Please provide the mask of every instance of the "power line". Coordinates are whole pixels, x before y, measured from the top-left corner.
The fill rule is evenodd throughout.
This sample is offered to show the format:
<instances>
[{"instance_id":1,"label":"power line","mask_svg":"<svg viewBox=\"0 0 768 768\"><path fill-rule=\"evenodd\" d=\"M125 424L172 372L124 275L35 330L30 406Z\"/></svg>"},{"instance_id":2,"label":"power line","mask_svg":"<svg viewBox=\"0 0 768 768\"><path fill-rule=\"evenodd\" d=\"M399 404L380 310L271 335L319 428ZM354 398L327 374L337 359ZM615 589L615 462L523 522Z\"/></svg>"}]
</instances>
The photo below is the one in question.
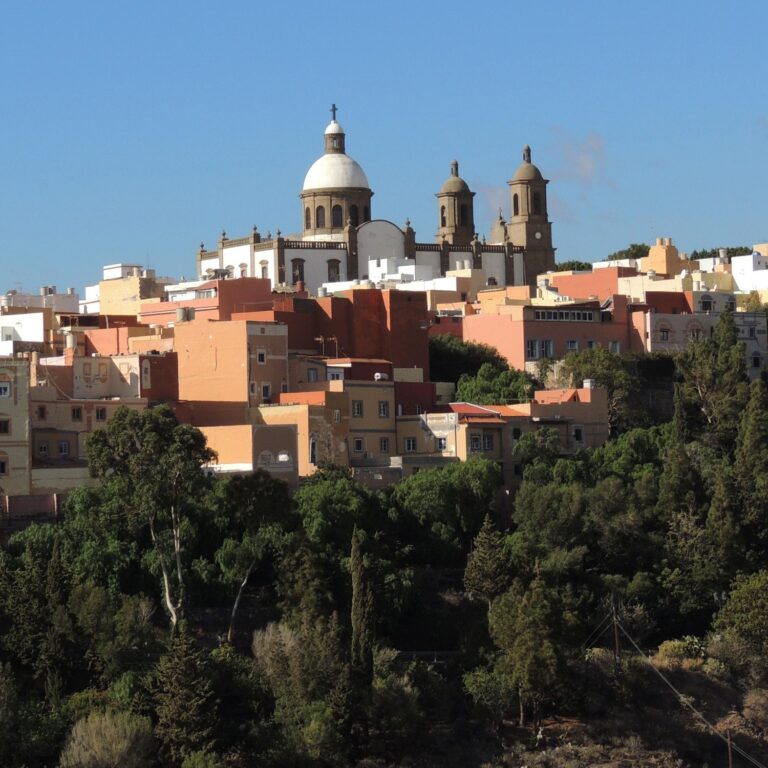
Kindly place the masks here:
<instances>
[{"instance_id":1,"label":"power line","mask_svg":"<svg viewBox=\"0 0 768 768\"><path fill-rule=\"evenodd\" d=\"M629 634L617 618L618 626L637 652L643 657L653 670L670 689L674 692L677 697L679 702L688 708L717 736L731 749L735 751L757 768L767 768L764 764L751 756L742 749L728 737L721 734L715 726L698 710L694 706L691 702L688 697L684 696L653 663L648 655L643 651Z\"/></svg>"}]
</instances>

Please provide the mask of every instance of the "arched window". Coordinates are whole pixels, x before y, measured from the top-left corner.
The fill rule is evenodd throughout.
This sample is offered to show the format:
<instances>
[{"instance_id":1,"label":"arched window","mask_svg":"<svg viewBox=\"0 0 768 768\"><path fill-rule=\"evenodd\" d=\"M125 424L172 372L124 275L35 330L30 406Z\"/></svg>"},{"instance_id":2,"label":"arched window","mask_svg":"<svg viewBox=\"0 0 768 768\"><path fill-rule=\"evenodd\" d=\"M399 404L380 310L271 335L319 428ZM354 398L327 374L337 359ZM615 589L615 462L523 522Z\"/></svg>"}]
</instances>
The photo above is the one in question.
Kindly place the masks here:
<instances>
[{"instance_id":1,"label":"arched window","mask_svg":"<svg viewBox=\"0 0 768 768\"><path fill-rule=\"evenodd\" d=\"M441 206L440 213L440 225L441 227L445 227L447 226L446 219L446 208L445 206Z\"/></svg>"},{"instance_id":2,"label":"arched window","mask_svg":"<svg viewBox=\"0 0 768 768\"><path fill-rule=\"evenodd\" d=\"M519 198L517 193L516 192L513 196L513 213L514 217L519 215Z\"/></svg>"},{"instance_id":3,"label":"arched window","mask_svg":"<svg viewBox=\"0 0 768 768\"><path fill-rule=\"evenodd\" d=\"M304 281L304 259L294 259L291 261L292 273L292 282L295 286L295 284L300 281Z\"/></svg>"},{"instance_id":4,"label":"arched window","mask_svg":"<svg viewBox=\"0 0 768 768\"><path fill-rule=\"evenodd\" d=\"M349 216L351 224L356 227L359 225L359 214L357 205L351 205L349 211Z\"/></svg>"},{"instance_id":5,"label":"arched window","mask_svg":"<svg viewBox=\"0 0 768 768\"><path fill-rule=\"evenodd\" d=\"M325 211L324 206L317 206L316 210L315 219L316 228L325 228Z\"/></svg>"},{"instance_id":6,"label":"arched window","mask_svg":"<svg viewBox=\"0 0 768 768\"><path fill-rule=\"evenodd\" d=\"M338 228L343 226L343 214L341 205L336 204L332 208L332 227Z\"/></svg>"},{"instance_id":7,"label":"arched window","mask_svg":"<svg viewBox=\"0 0 768 768\"><path fill-rule=\"evenodd\" d=\"M305 229L310 229L311 227L311 211L309 207L308 206L305 210Z\"/></svg>"},{"instance_id":8,"label":"arched window","mask_svg":"<svg viewBox=\"0 0 768 768\"><path fill-rule=\"evenodd\" d=\"M328 282L335 282L339 281L340 277L340 260L336 259L331 259L327 261L328 271Z\"/></svg>"},{"instance_id":9,"label":"arched window","mask_svg":"<svg viewBox=\"0 0 768 768\"><path fill-rule=\"evenodd\" d=\"M261 278L265 279L269 278L269 266L268 261L264 260L260 262L260 266Z\"/></svg>"},{"instance_id":10,"label":"arched window","mask_svg":"<svg viewBox=\"0 0 768 768\"><path fill-rule=\"evenodd\" d=\"M369 206L364 206L364 222L366 222L370 221L370 213Z\"/></svg>"},{"instance_id":11,"label":"arched window","mask_svg":"<svg viewBox=\"0 0 768 768\"><path fill-rule=\"evenodd\" d=\"M541 213L541 200L539 192L533 192L533 213L537 215Z\"/></svg>"},{"instance_id":12,"label":"arched window","mask_svg":"<svg viewBox=\"0 0 768 768\"><path fill-rule=\"evenodd\" d=\"M466 204L462 204L459 211L460 217L460 226L464 227L468 225L468 209Z\"/></svg>"}]
</instances>

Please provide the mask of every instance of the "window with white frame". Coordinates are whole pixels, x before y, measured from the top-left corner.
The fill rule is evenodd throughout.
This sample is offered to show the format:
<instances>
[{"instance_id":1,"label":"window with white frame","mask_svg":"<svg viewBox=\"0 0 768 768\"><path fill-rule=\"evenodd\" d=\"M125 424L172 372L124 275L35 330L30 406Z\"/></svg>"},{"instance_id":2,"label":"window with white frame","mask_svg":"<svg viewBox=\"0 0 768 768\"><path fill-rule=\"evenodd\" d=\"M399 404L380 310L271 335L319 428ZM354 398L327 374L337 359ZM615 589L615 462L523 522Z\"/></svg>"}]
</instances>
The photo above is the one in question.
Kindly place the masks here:
<instances>
[{"instance_id":1,"label":"window with white frame","mask_svg":"<svg viewBox=\"0 0 768 768\"><path fill-rule=\"evenodd\" d=\"M381 418L388 418L390 411L389 406L389 402L385 400L386 401L378 401L378 416Z\"/></svg>"},{"instance_id":2,"label":"window with white frame","mask_svg":"<svg viewBox=\"0 0 768 768\"><path fill-rule=\"evenodd\" d=\"M267 360L267 353L265 349L258 349L257 351L256 360L257 364L262 364L260 365L266 364Z\"/></svg>"},{"instance_id":3,"label":"window with white frame","mask_svg":"<svg viewBox=\"0 0 768 768\"><path fill-rule=\"evenodd\" d=\"M489 433L485 433L483 436L483 450L487 452L488 451L493 451L494 447L494 438L493 434Z\"/></svg>"},{"instance_id":4,"label":"window with white frame","mask_svg":"<svg viewBox=\"0 0 768 768\"><path fill-rule=\"evenodd\" d=\"M533 360L538 359L539 355L539 351L538 340L534 339L528 339L526 343L526 355L527 359Z\"/></svg>"},{"instance_id":5,"label":"window with white frame","mask_svg":"<svg viewBox=\"0 0 768 768\"><path fill-rule=\"evenodd\" d=\"M615 354L619 354L620 352L620 342L618 341L610 341L609 345L609 349L611 353Z\"/></svg>"},{"instance_id":6,"label":"window with white frame","mask_svg":"<svg viewBox=\"0 0 768 768\"><path fill-rule=\"evenodd\" d=\"M363 418L363 400L352 400L352 416L355 418Z\"/></svg>"},{"instance_id":7,"label":"window with white frame","mask_svg":"<svg viewBox=\"0 0 768 768\"><path fill-rule=\"evenodd\" d=\"M307 382L314 382L318 381L318 372L317 368L311 367L307 369Z\"/></svg>"},{"instance_id":8,"label":"window with white frame","mask_svg":"<svg viewBox=\"0 0 768 768\"><path fill-rule=\"evenodd\" d=\"M567 349L569 352L573 352L578 351L579 347L579 345L578 340L574 340L572 339L567 341Z\"/></svg>"},{"instance_id":9,"label":"window with white frame","mask_svg":"<svg viewBox=\"0 0 768 768\"><path fill-rule=\"evenodd\" d=\"M470 434L470 452L477 452L481 451L482 441L481 435L476 433Z\"/></svg>"},{"instance_id":10,"label":"window with white frame","mask_svg":"<svg viewBox=\"0 0 768 768\"><path fill-rule=\"evenodd\" d=\"M358 453L362 453L364 448L364 442L362 438L353 438L353 452Z\"/></svg>"},{"instance_id":11,"label":"window with white frame","mask_svg":"<svg viewBox=\"0 0 768 768\"><path fill-rule=\"evenodd\" d=\"M69 441L63 440L58 442L58 451L60 456L69 456L70 448Z\"/></svg>"},{"instance_id":12,"label":"window with white frame","mask_svg":"<svg viewBox=\"0 0 768 768\"><path fill-rule=\"evenodd\" d=\"M271 383L261 383L261 396L263 400L270 399L271 395Z\"/></svg>"},{"instance_id":13,"label":"window with white frame","mask_svg":"<svg viewBox=\"0 0 768 768\"><path fill-rule=\"evenodd\" d=\"M541 345L541 353L542 357L547 358L554 357L554 342L550 339L542 340Z\"/></svg>"},{"instance_id":14,"label":"window with white frame","mask_svg":"<svg viewBox=\"0 0 768 768\"><path fill-rule=\"evenodd\" d=\"M417 448L417 439L414 437L406 437L404 440L404 451L407 453L416 452Z\"/></svg>"},{"instance_id":15,"label":"window with white frame","mask_svg":"<svg viewBox=\"0 0 768 768\"><path fill-rule=\"evenodd\" d=\"M379 449L380 453L387 454L389 453L389 437L381 437L379 441Z\"/></svg>"},{"instance_id":16,"label":"window with white frame","mask_svg":"<svg viewBox=\"0 0 768 768\"><path fill-rule=\"evenodd\" d=\"M11 391L11 386L10 382L4 381L0 383L0 398L9 398Z\"/></svg>"},{"instance_id":17,"label":"window with white frame","mask_svg":"<svg viewBox=\"0 0 768 768\"><path fill-rule=\"evenodd\" d=\"M436 450L443 451L447 450L447 437L436 437Z\"/></svg>"}]
</instances>

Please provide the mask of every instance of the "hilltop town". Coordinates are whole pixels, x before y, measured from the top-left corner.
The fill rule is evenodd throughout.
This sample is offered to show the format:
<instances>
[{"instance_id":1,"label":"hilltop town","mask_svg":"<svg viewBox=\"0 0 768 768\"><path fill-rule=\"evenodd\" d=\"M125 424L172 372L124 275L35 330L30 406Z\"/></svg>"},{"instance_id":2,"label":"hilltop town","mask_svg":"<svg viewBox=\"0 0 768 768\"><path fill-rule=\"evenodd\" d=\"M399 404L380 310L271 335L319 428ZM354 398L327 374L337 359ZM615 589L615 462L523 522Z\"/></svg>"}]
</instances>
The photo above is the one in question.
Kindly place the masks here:
<instances>
[{"instance_id":1,"label":"hilltop town","mask_svg":"<svg viewBox=\"0 0 768 768\"><path fill-rule=\"evenodd\" d=\"M420 238L410 224L377 219L369 177L351 156L335 108L300 190L295 233L223 233L215 246L189 254L195 279L168 278L141 264L111 263L81 294L45 284L36 295L10 290L0 298L0 759L7 766L84 765L85 744L122 745L138 766L163 766L646 765L724 764L727 753L765 760L768 723L767 503L768 441L768 243L684 254L667 234L585 264L557 259L545 177L528 145L508 175L508 206L479 238L473 193L454 161L435 195L435 232Z\"/></svg>"}]
</instances>

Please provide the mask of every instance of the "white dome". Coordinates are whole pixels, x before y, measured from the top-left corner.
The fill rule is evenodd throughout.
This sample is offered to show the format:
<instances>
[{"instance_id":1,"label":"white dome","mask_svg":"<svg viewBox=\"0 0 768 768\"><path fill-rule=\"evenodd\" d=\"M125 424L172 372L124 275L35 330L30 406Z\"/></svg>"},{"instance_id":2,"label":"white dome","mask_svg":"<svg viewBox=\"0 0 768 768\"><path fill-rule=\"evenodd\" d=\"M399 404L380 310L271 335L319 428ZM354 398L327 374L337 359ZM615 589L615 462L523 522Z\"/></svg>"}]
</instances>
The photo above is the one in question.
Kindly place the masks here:
<instances>
[{"instance_id":1,"label":"white dome","mask_svg":"<svg viewBox=\"0 0 768 768\"><path fill-rule=\"evenodd\" d=\"M329 124L326 128L324 132L325 135L338 134L343 134L344 132L342 127L334 118Z\"/></svg>"},{"instance_id":2,"label":"white dome","mask_svg":"<svg viewBox=\"0 0 768 768\"><path fill-rule=\"evenodd\" d=\"M348 155L340 153L330 153L322 156L311 166L305 177L303 191L318 189L358 188L369 189L369 184L366 176L360 165Z\"/></svg>"}]
</instances>

